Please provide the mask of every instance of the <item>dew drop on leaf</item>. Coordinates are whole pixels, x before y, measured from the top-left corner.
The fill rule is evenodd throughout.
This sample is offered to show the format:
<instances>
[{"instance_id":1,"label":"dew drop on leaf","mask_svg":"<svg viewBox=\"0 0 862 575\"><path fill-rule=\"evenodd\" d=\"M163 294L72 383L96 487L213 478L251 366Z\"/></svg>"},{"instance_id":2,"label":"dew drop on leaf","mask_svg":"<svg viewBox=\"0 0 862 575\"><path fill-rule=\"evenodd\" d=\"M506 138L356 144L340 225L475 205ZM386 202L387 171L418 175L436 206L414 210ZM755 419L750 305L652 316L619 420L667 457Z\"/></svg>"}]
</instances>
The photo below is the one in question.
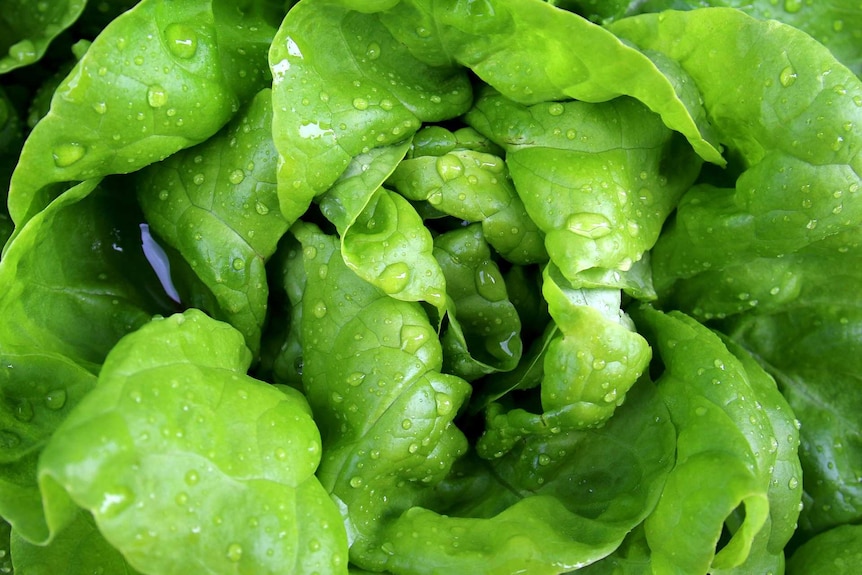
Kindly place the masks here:
<instances>
[{"instance_id":1,"label":"dew drop on leaf","mask_svg":"<svg viewBox=\"0 0 862 575\"><path fill-rule=\"evenodd\" d=\"M86 147L79 143L75 142L61 144L55 147L52 154L54 163L58 168L62 168L70 166L82 159L86 153Z\"/></svg>"},{"instance_id":2,"label":"dew drop on leaf","mask_svg":"<svg viewBox=\"0 0 862 575\"><path fill-rule=\"evenodd\" d=\"M193 57L196 53L198 41L196 32L188 25L177 23L173 23L165 29L165 35L166 43L170 52L175 56L182 59L188 59Z\"/></svg>"}]
</instances>

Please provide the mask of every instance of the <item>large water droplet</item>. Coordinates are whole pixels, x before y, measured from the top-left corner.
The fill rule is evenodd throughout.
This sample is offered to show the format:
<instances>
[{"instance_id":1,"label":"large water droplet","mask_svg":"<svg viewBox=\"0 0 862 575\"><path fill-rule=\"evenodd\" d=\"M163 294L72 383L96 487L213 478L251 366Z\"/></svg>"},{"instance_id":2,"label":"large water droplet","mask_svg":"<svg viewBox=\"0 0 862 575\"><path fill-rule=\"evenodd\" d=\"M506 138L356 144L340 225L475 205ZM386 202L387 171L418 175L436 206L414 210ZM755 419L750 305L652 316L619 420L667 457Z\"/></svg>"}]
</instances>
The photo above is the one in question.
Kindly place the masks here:
<instances>
[{"instance_id":1,"label":"large water droplet","mask_svg":"<svg viewBox=\"0 0 862 575\"><path fill-rule=\"evenodd\" d=\"M401 340L401 349L411 354L415 354L421 347L431 339L429 332L425 327L417 325L412 325L408 324L403 326L400 332Z\"/></svg>"},{"instance_id":2,"label":"large water droplet","mask_svg":"<svg viewBox=\"0 0 862 575\"><path fill-rule=\"evenodd\" d=\"M327 314L327 308L326 304L323 300L319 300L312 306L312 313L316 318L321 319Z\"/></svg>"},{"instance_id":3,"label":"large water droplet","mask_svg":"<svg viewBox=\"0 0 862 575\"><path fill-rule=\"evenodd\" d=\"M453 398L448 394L442 392L438 392L435 395L436 412L441 416L445 416L452 412L454 408Z\"/></svg>"},{"instance_id":4,"label":"large water droplet","mask_svg":"<svg viewBox=\"0 0 862 575\"><path fill-rule=\"evenodd\" d=\"M172 23L166 28L165 33L166 43L170 52L175 56L179 58L186 59L192 58L196 53L198 42L197 34L192 27L184 24L176 23Z\"/></svg>"},{"instance_id":5,"label":"large water droplet","mask_svg":"<svg viewBox=\"0 0 862 575\"><path fill-rule=\"evenodd\" d=\"M400 292L408 286L410 279L410 269L408 264L404 262L396 262L387 266L380 274L378 278L378 284L381 289L388 294L394 294Z\"/></svg>"},{"instance_id":6,"label":"large water droplet","mask_svg":"<svg viewBox=\"0 0 862 575\"><path fill-rule=\"evenodd\" d=\"M67 398L67 394L65 390L61 389L57 389L48 393L45 397L45 403L48 408L52 410L57 410L61 409L65 406Z\"/></svg>"},{"instance_id":7,"label":"large water droplet","mask_svg":"<svg viewBox=\"0 0 862 575\"><path fill-rule=\"evenodd\" d=\"M567 229L573 233L591 239L599 239L611 233L611 223L604 215L586 212L570 215L566 222Z\"/></svg>"},{"instance_id":8,"label":"large water droplet","mask_svg":"<svg viewBox=\"0 0 862 575\"><path fill-rule=\"evenodd\" d=\"M381 50L380 46L377 42L373 42L368 45L366 52L366 56L371 60L376 60L380 55Z\"/></svg>"},{"instance_id":9,"label":"large water droplet","mask_svg":"<svg viewBox=\"0 0 862 575\"><path fill-rule=\"evenodd\" d=\"M453 155L447 154L439 157L436 161L436 170L438 174L443 181L451 181L461 176L463 172L464 167L459 158Z\"/></svg>"},{"instance_id":10,"label":"large water droplet","mask_svg":"<svg viewBox=\"0 0 862 575\"><path fill-rule=\"evenodd\" d=\"M86 147L79 143L74 142L62 144L55 147L52 154L54 163L57 167L62 168L68 167L82 159L86 153Z\"/></svg>"}]
</instances>

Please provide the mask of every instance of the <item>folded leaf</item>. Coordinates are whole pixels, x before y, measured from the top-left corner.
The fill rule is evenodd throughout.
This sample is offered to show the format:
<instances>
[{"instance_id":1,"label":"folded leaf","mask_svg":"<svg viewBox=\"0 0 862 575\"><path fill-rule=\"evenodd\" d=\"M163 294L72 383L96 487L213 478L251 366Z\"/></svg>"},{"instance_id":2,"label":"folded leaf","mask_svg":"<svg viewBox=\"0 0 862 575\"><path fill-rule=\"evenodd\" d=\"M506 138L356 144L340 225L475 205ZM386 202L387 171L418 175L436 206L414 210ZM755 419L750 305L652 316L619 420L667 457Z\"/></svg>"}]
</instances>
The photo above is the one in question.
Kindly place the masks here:
<instances>
[{"instance_id":1,"label":"folded leaf","mask_svg":"<svg viewBox=\"0 0 862 575\"><path fill-rule=\"evenodd\" d=\"M194 309L183 314L157 319L120 341L105 361L97 386L75 409L47 445L39 462L39 480L52 533L58 533L73 512L72 502L92 513L99 530L134 568L144 573L175 574L194 572L284 573L287 564L290 573L347 573L346 538L338 511L314 475L321 456L320 437L305 399L296 390L269 385L244 375L252 358L240 333Z\"/></svg>"},{"instance_id":2,"label":"folded leaf","mask_svg":"<svg viewBox=\"0 0 862 575\"><path fill-rule=\"evenodd\" d=\"M798 437L793 414L773 382L745 352L738 357L712 331L677 311L665 314L644 306L633 317L657 350L665 370L656 382L677 428L677 460L654 512L645 520L646 540L652 551L651 562L655 571L678 573L728 572L738 566L756 564L780 554L795 528L802 493L797 455ZM732 536L716 549L725 524Z\"/></svg>"},{"instance_id":3,"label":"folded leaf","mask_svg":"<svg viewBox=\"0 0 862 575\"><path fill-rule=\"evenodd\" d=\"M85 180L110 174L129 173L206 139L222 127L237 109L239 102L238 94L247 91L253 80L266 81L261 73L247 79L227 76L231 61L236 59L236 46L220 46L218 28L227 24L216 21L211 0L198 0L180 5L162 0L145 0L112 21L99 35L53 95L50 110L29 135L13 175L9 195L10 214L17 225L23 224L62 191L61 182ZM230 47L232 54L221 54Z\"/></svg>"},{"instance_id":4,"label":"folded leaf","mask_svg":"<svg viewBox=\"0 0 862 575\"><path fill-rule=\"evenodd\" d=\"M218 319L227 321L242 333L255 357L259 352L261 333L266 317L268 292L265 265L288 226L279 211L275 179L277 155L272 142L271 129L272 114L270 90L263 90L217 135L197 146L184 150L157 164L144 169L137 177L137 193L151 230L163 241L177 250L216 301L213 307L200 304L194 293L182 294L189 305L199 307Z\"/></svg>"},{"instance_id":5,"label":"folded leaf","mask_svg":"<svg viewBox=\"0 0 862 575\"><path fill-rule=\"evenodd\" d=\"M3 4L3 16L0 22L0 74L34 63L42 57L53 40L78 19L87 4L86 0L77 0L36 3L25 0L5 0Z\"/></svg>"}]
</instances>

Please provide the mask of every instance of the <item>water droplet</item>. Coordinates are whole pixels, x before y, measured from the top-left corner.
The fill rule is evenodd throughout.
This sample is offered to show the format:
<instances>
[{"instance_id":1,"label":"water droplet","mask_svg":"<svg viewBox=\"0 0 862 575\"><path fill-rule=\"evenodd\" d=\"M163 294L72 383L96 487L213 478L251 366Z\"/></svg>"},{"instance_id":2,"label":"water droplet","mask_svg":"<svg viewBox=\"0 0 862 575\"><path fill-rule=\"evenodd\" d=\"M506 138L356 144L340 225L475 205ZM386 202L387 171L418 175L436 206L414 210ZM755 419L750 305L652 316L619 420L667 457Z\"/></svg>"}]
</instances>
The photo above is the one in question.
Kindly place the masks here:
<instances>
[{"instance_id":1,"label":"water droplet","mask_svg":"<svg viewBox=\"0 0 862 575\"><path fill-rule=\"evenodd\" d=\"M780 72L779 77L779 81L782 86L787 87L791 86L795 82L797 78L797 74L795 70L792 66L787 66Z\"/></svg>"},{"instance_id":2,"label":"water droplet","mask_svg":"<svg viewBox=\"0 0 862 575\"><path fill-rule=\"evenodd\" d=\"M235 258L232 262L232 266L234 270L239 271L243 270L245 267L245 261L241 258Z\"/></svg>"},{"instance_id":3,"label":"water droplet","mask_svg":"<svg viewBox=\"0 0 862 575\"><path fill-rule=\"evenodd\" d=\"M52 410L58 410L63 408L66 403L67 397L66 391L62 389L58 389L48 393L45 398L45 402L47 407Z\"/></svg>"},{"instance_id":4,"label":"water droplet","mask_svg":"<svg viewBox=\"0 0 862 575\"><path fill-rule=\"evenodd\" d=\"M553 116L559 116L563 114L565 110L564 105L558 102L553 102L548 107L548 113Z\"/></svg>"},{"instance_id":5,"label":"water droplet","mask_svg":"<svg viewBox=\"0 0 862 575\"><path fill-rule=\"evenodd\" d=\"M317 253L317 249L312 245L308 245L303 248L303 254L304 258L308 260L312 260L316 257Z\"/></svg>"},{"instance_id":6,"label":"water droplet","mask_svg":"<svg viewBox=\"0 0 862 575\"><path fill-rule=\"evenodd\" d=\"M454 408L453 398L448 393L438 392L435 395L436 412L441 416L445 416L451 413Z\"/></svg>"},{"instance_id":7,"label":"water droplet","mask_svg":"<svg viewBox=\"0 0 862 575\"><path fill-rule=\"evenodd\" d=\"M54 163L57 167L62 168L68 167L82 159L86 153L86 148L82 144L75 142L61 144L54 148L52 155Z\"/></svg>"},{"instance_id":8,"label":"water droplet","mask_svg":"<svg viewBox=\"0 0 862 575\"><path fill-rule=\"evenodd\" d=\"M795 477L791 477L789 481L788 482L788 488L791 489L795 489L798 487L799 483L798 479Z\"/></svg>"},{"instance_id":9,"label":"water droplet","mask_svg":"<svg viewBox=\"0 0 862 575\"><path fill-rule=\"evenodd\" d=\"M366 50L366 55L368 59L372 60L376 60L380 55L381 49L379 44L375 42L371 42L368 46Z\"/></svg>"},{"instance_id":10,"label":"water droplet","mask_svg":"<svg viewBox=\"0 0 862 575\"><path fill-rule=\"evenodd\" d=\"M488 259L479 265L475 271L474 280L477 292L483 298L491 302L504 301L507 296L507 292L505 284L499 275L499 271L495 264Z\"/></svg>"},{"instance_id":11,"label":"water droplet","mask_svg":"<svg viewBox=\"0 0 862 575\"><path fill-rule=\"evenodd\" d=\"M592 368L597 371L603 370L606 366L606 361L602 359L595 359L592 363Z\"/></svg>"},{"instance_id":12,"label":"water droplet","mask_svg":"<svg viewBox=\"0 0 862 575\"><path fill-rule=\"evenodd\" d=\"M538 464L542 466L545 466L551 463L551 459L549 455L545 454L540 454L537 459Z\"/></svg>"},{"instance_id":13,"label":"water droplet","mask_svg":"<svg viewBox=\"0 0 862 575\"><path fill-rule=\"evenodd\" d=\"M186 484L190 486L194 486L199 482L200 478L198 472L195 470L189 470L185 475L184 479Z\"/></svg>"},{"instance_id":14,"label":"water droplet","mask_svg":"<svg viewBox=\"0 0 862 575\"><path fill-rule=\"evenodd\" d=\"M95 102L92 106L95 112L100 115L104 115L107 111L107 106L105 102Z\"/></svg>"},{"instance_id":15,"label":"water droplet","mask_svg":"<svg viewBox=\"0 0 862 575\"><path fill-rule=\"evenodd\" d=\"M232 562L238 562L242 559L243 549L241 545L237 543L233 543L228 546L226 554L227 558Z\"/></svg>"},{"instance_id":16,"label":"water droplet","mask_svg":"<svg viewBox=\"0 0 862 575\"><path fill-rule=\"evenodd\" d=\"M407 324L402 327L400 332L401 342L400 349L410 354L414 354L431 339L431 334L424 326Z\"/></svg>"},{"instance_id":17,"label":"water droplet","mask_svg":"<svg viewBox=\"0 0 862 575\"><path fill-rule=\"evenodd\" d=\"M121 486L108 491L104 492L100 503L97 508L98 513L106 518L114 517L130 506L134 499L134 495L129 488Z\"/></svg>"},{"instance_id":18,"label":"water droplet","mask_svg":"<svg viewBox=\"0 0 862 575\"><path fill-rule=\"evenodd\" d=\"M802 0L785 0L784 7L785 11L789 13L796 13L800 11L803 5Z\"/></svg>"},{"instance_id":19,"label":"water droplet","mask_svg":"<svg viewBox=\"0 0 862 575\"><path fill-rule=\"evenodd\" d=\"M181 23L171 23L165 30L165 35L166 43L170 52L175 56L179 58L186 59L192 58L196 53L198 40L197 35L192 27Z\"/></svg>"},{"instance_id":20,"label":"water droplet","mask_svg":"<svg viewBox=\"0 0 862 575\"><path fill-rule=\"evenodd\" d=\"M287 450L281 447L275 449L274 454L277 460L281 461L285 461L288 459L289 455Z\"/></svg>"},{"instance_id":21,"label":"water droplet","mask_svg":"<svg viewBox=\"0 0 862 575\"><path fill-rule=\"evenodd\" d=\"M240 184L244 180L245 176L243 170L239 169L235 169L229 174L228 179L231 183L235 185Z\"/></svg>"},{"instance_id":22,"label":"water droplet","mask_svg":"<svg viewBox=\"0 0 862 575\"><path fill-rule=\"evenodd\" d=\"M464 167L458 157L450 154L440 156L436 161L436 170L441 179L446 182L456 179L462 175Z\"/></svg>"},{"instance_id":23,"label":"water droplet","mask_svg":"<svg viewBox=\"0 0 862 575\"><path fill-rule=\"evenodd\" d=\"M366 376L363 372L353 372L352 374L348 375L347 380L348 385L352 387L356 387L361 385Z\"/></svg>"},{"instance_id":24,"label":"water droplet","mask_svg":"<svg viewBox=\"0 0 862 575\"><path fill-rule=\"evenodd\" d=\"M181 492L176 495L175 499L175 503L179 506L183 507L187 505L189 498L188 494L184 492Z\"/></svg>"},{"instance_id":25,"label":"water droplet","mask_svg":"<svg viewBox=\"0 0 862 575\"><path fill-rule=\"evenodd\" d=\"M378 284L381 289L388 294L394 294L400 292L408 286L410 279L410 269L408 264L404 262L396 262L387 266L380 274L378 278Z\"/></svg>"},{"instance_id":26,"label":"water droplet","mask_svg":"<svg viewBox=\"0 0 862 575\"><path fill-rule=\"evenodd\" d=\"M147 101L150 107L155 108L159 108L163 106L167 103L168 97L166 90L161 85L151 85L147 91Z\"/></svg>"},{"instance_id":27,"label":"water droplet","mask_svg":"<svg viewBox=\"0 0 862 575\"><path fill-rule=\"evenodd\" d=\"M604 237L611 233L611 223L604 215L586 212L570 215L566 222L566 226L568 230L580 236L595 240Z\"/></svg>"},{"instance_id":28,"label":"water droplet","mask_svg":"<svg viewBox=\"0 0 862 575\"><path fill-rule=\"evenodd\" d=\"M319 300L312 306L312 313L316 318L321 319L327 314L327 308L326 304L323 300Z\"/></svg>"},{"instance_id":29,"label":"water droplet","mask_svg":"<svg viewBox=\"0 0 862 575\"><path fill-rule=\"evenodd\" d=\"M194 184L198 185L202 185L205 181L205 177L203 173L198 173L194 175L193 180Z\"/></svg>"},{"instance_id":30,"label":"water droplet","mask_svg":"<svg viewBox=\"0 0 862 575\"><path fill-rule=\"evenodd\" d=\"M401 425L402 429L407 430L409 430L412 426L413 425L411 420L409 419L406 419L402 420Z\"/></svg>"},{"instance_id":31,"label":"water droplet","mask_svg":"<svg viewBox=\"0 0 862 575\"><path fill-rule=\"evenodd\" d=\"M366 110L369 106L368 101L364 98L358 97L353 100L352 104L355 109L362 111Z\"/></svg>"},{"instance_id":32,"label":"water droplet","mask_svg":"<svg viewBox=\"0 0 862 575\"><path fill-rule=\"evenodd\" d=\"M362 478L358 476L353 476L349 481L350 486L354 488L358 488L362 486L364 482Z\"/></svg>"},{"instance_id":33,"label":"water droplet","mask_svg":"<svg viewBox=\"0 0 862 575\"><path fill-rule=\"evenodd\" d=\"M255 205L255 211L260 215L267 215L270 211L268 207L263 203L259 201L257 201Z\"/></svg>"}]
</instances>

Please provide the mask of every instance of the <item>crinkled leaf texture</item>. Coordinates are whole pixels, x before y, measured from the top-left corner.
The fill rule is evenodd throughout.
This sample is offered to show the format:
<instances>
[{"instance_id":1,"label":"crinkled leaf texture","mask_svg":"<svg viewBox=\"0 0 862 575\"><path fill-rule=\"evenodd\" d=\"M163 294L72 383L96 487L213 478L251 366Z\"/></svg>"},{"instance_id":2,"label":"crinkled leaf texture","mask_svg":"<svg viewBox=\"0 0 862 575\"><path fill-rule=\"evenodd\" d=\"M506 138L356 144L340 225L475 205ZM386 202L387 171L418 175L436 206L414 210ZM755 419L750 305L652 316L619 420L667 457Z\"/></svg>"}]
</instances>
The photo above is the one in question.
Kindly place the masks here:
<instances>
[{"instance_id":1,"label":"crinkled leaf texture","mask_svg":"<svg viewBox=\"0 0 862 575\"><path fill-rule=\"evenodd\" d=\"M778 568L783 562L783 550L795 530L802 495L801 470L798 454L799 437L792 411L774 382L748 353L733 344L725 344L719 336L695 320L679 312L663 313L643 305L632 314L656 350L664 369L656 382L677 430L677 459L654 512L645 521L646 541L652 551L650 561L656 573L749 573L758 567ZM731 536L717 548L723 529L727 529Z\"/></svg>"},{"instance_id":2,"label":"crinkled leaf texture","mask_svg":"<svg viewBox=\"0 0 862 575\"><path fill-rule=\"evenodd\" d=\"M341 502L350 541L350 559L358 567L400 574L454 572L511 573L513 569L526 569L533 573L561 573L600 559L614 550L628 531L651 510L673 455L673 432L661 402L636 394L631 410L600 431L563 433L526 439L524 447L491 465L471 456L465 465L466 437L452 424L471 390L462 379L440 372L443 362L441 344L421 305L394 299L357 276L343 263L337 239L309 223L297 223L292 229L302 246L294 251L287 291L302 309L303 386L321 430L325 455L318 473L324 486ZM470 511L474 482L456 479L464 468L481 484L495 483L478 515ZM607 441L618 442L620 458L606 468L599 462ZM637 486L604 481L624 462ZM622 446L641 445L648 456ZM564 457L569 450L584 457ZM618 489L628 494L618 500ZM567 480L580 475L582 482Z\"/></svg>"},{"instance_id":3,"label":"crinkled leaf texture","mask_svg":"<svg viewBox=\"0 0 862 575\"><path fill-rule=\"evenodd\" d=\"M39 462L39 480L51 533L56 537L81 507L90 512L107 540L140 572L163 575L193 573L347 573L346 537L338 510L314 474L321 457L320 437L304 397L294 389L275 387L245 375L252 358L239 332L195 309L163 319L157 318L121 340L106 358L97 387L76 407L45 447Z\"/></svg>"},{"instance_id":4,"label":"crinkled leaf texture","mask_svg":"<svg viewBox=\"0 0 862 575\"><path fill-rule=\"evenodd\" d=\"M180 297L187 306L201 308L214 317L228 322L243 334L250 349L257 356L268 303L268 290L265 265L288 227L278 208L275 179L277 155L272 142L271 91L266 89L258 93L223 130L203 143L175 154L163 162L147 167L136 176L138 197L151 230L162 240L177 251L203 287L185 286L177 281Z\"/></svg>"},{"instance_id":5,"label":"crinkled leaf texture","mask_svg":"<svg viewBox=\"0 0 862 575\"><path fill-rule=\"evenodd\" d=\"M48 114L40 120L28 137L12 177L9 195L9 212L16 225L23 224L63 190L62 183L132 172L210 137L229 120L249 88L267 81L268 73L254 73L245 78L230 73L236 66L250 71L261 67L236 56L237 45L221 45L219 30L240 19L236 10L216 10L217 0L174 2L167 0L144 0L106 26L54 93ZM238 47L252 54L259 52L246 44Z\"/></svg>"},{"instance_id":6,"label":"crinkled leaf texture","mask_svg":"<svg viewBox=\"0 0 862 575\"><path fill-rule=\"evenodd\" d=\"M130 197L115 193L114 182L92 180L77 185L27 222L8 246L0 266L0 362L4 367L0 374L0 512L23 537L37 542L48 537L36 475L37 460L45 443L76 404L95 385L97 369L119 338L147 322L153 313L163 313L170 309L155 274L147 263L140 242L140 214Z\"/></svg>"}]
</instances>

